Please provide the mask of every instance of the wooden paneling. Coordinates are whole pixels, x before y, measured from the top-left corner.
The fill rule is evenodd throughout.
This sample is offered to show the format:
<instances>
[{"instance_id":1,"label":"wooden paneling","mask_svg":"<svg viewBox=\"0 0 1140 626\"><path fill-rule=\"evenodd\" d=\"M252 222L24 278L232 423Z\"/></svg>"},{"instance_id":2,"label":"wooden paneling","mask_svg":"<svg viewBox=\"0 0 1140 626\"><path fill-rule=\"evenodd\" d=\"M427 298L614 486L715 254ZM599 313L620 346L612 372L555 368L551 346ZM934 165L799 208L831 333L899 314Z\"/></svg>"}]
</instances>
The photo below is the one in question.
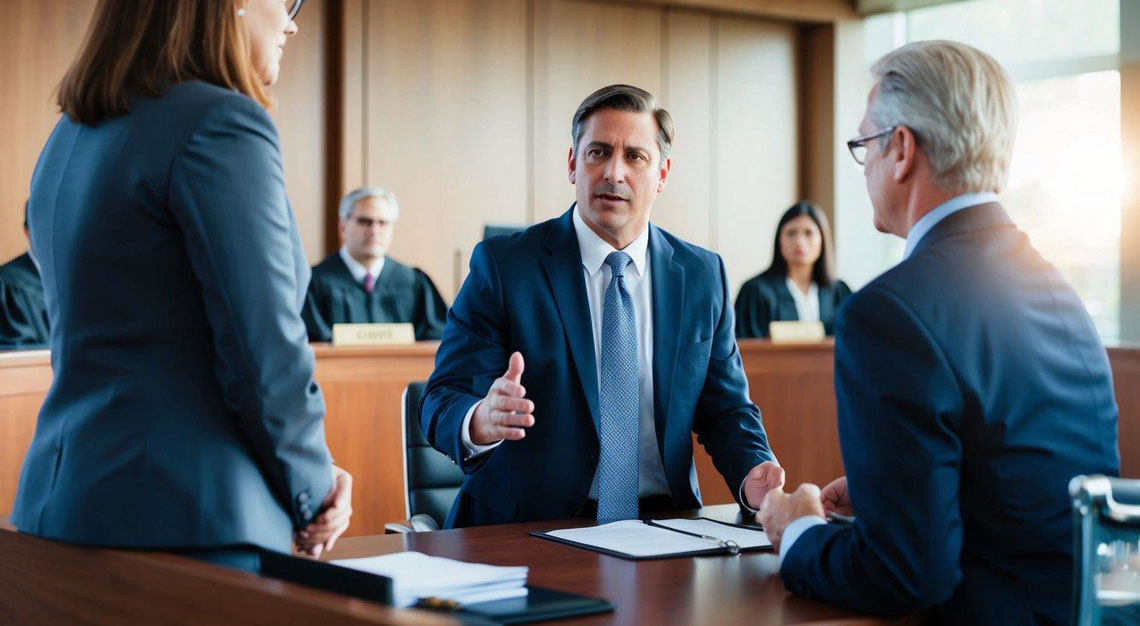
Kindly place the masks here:
<instances>
[{"instance_id":1,"label":"wooden paneling","mask_svg":"<svg viewBox=\"0 0 1140 626\"><path fill-rule=\"evenodd\" d=\"M328 0L309 0L297 17L298 32L286 44L278 82L273 89L278 103L273 115L278 127L287 192L297 219L302 241L310 263L315 263L324 257L325 217L327 212L326 177L327 144L326 91L317 87L325 84L327 72L326 16Z\"/></svg>"},{"instance_id":2,"label":"wooden paneling","mask_svg":"<svg viewBox=\"0 0 1140 626\"><path fill-rule=\"evenodd\" d=\"M55 98L57 85L70 65L82 42L96 0L6 0L0 4L4 15L0 22L0 83L3 87L3 113L0 117L0 263L24 252L28 246L22 227L25 201L28 195L33 169L42 148L59 117L59 110Z\"/></svg>"},{"instance_id":3,"label":"wooden paneling","mask_svg":"<svg viewBox=\"0 0 1140 626\"><path fill-rule=\"evenodd\" d=\"M714 101L709 96L712 89L712 17L706 13L671 10L665 12L664 62L665 74L659 99L673 117L675 129L670 179L666 189L655 202L651 218L654 223L689 242L708 247L712 237L713 212L711 175L716 170L713 163L711 129Z\"/></svg>"},{"instance_id":4,"label":"wooden paneling","mask_svg":"<svg viewBox=\"0 0 1140 626\"><path fill-rule=\"evenodd\" d=\"M799 198L818 204L834 223L835 187L834 180L835 153L846 149L836 139L834 124L834 80L835 28L833 24L804 26L799 29L799 63L797 81L797 109L800 115L799 124L800 159L799 170Z\"/></svg>"},{"instance_id":5,"label":"wooden paneling","mask_svg":"<svg viewBox=\"0 0 1140 626\"><path fill-rule=\"evenodd\" d=\"M324 392L327 407L326 434L334 459L354 475L354 519L349 535L382 533L383 523L405 519L402 429L402 391L410 381L425 380L432 370L436 343L424 343L409 347L369 348L335 348L316 343L317 378ZM761 340L741 341L741 350L752 399L760 407L769 439L791 485L809 481L822 485L843 474L837 431L831 343L805 346L776 346ZM51 381L47 351L0 353L0 517L10 513L18 473L43 397ZM1123 477L1140 478L1140 349L1115 348L1109 350L1120 413L1119 431ZM702 449L695 447L695 460L705 505L732 502L732 495Z\"/></svg>"},{"instance_id":6,"label":"wooden paneling","mask_svg":"<svg viewBox=\"0 0 1140 626\"><path fill-rule=\"evenodd\" d=\"M458 280L455 259L458 252L464 268L471 249L481 237L484 222L523 224L526 220L526 185L527 29L525 0L425 0L414 2L373 2L367 10L367 154L365 170L368 183L389 187L399 198L401 211L391 255L419 266L430 275L449 302L454 297Z\"/></svg>"},{"instance_id":7,"label":"wooden paneling","mask_svg":"<svg viewBox=\"0 0 1140 626\"><path fill-rule=\"evenodd\" d=\"M570 130L571 118L583 99L598 88L615 83L632 84L659 94L662 82L662 13L661 9L568 0L551 0L535 2L534 99L534 186L533 219L537 222L561 215L574 200L574 188L568 181L567 155L571 144Z\"/></svg>"},{"instance_id":8,"label":"wooden paneling","mask_svg":"<svg viewBox=\"0 0 1140 626\"><path fill-rule=\"evenodd\" d=\"M839 19L856 17L851 0L623 0L629 2L681 8L696 9L713 12L733 13L754 17L817 23L829 22Z\"/></svg>"},{"instance_id":9,"label":"wooden paneling","mask_svg":"<svg viewBox=\"0 0 1140 626\"><path fill-rule=\"evenodd\" d=\"M795 29L791 26L740 18L718 17L714 24L716 40L715 84L716 110L714 126L715 148L712 156L716 165L714 199L716 214L716 233L712 248L725 257L732 295L745 280L766 268L771 261L773 233L780 215L798 199L798 145L796 95Z\"/></svg>"}]
</instances>

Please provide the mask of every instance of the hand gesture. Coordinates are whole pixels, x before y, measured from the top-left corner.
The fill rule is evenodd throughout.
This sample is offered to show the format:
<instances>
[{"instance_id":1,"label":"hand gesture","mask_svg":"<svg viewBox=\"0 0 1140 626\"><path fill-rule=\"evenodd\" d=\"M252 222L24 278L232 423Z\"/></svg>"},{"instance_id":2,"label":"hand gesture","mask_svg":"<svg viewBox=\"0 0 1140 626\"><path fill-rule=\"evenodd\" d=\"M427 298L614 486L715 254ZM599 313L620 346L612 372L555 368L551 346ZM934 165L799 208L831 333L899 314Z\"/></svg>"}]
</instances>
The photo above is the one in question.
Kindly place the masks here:
<instances>
[{"instance_id":1,"label":"hand gesture","mask_svg":"<svg viewBox=\"0 0 1140 626\"><path fill-rule=\"evenodd\" d=\"M510 358L508 369L504 375L494 381L486 396L476 409L471 419L469 433L472 442L478 445L487 445L502 440L519 440L526 436L525 428L533 426L535 422L533 402L525 398L525 389L521 384L521 378L524 368L524 360L521 353L515 351Z\"/></svg>"}]
</instances>

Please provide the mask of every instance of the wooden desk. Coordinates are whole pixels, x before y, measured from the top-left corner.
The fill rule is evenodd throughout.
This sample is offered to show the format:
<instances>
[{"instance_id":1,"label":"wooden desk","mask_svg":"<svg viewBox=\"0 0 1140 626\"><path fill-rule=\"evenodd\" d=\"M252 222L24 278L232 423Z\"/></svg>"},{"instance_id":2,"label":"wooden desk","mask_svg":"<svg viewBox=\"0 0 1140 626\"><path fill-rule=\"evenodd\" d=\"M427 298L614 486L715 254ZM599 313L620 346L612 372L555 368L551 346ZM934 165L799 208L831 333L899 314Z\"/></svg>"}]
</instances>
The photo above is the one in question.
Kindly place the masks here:
<instances>
[{"instance_id":1,"label":"wooden desk","mask_svg":"<svg viewBox=\"0 0 1140 626\"><path fill-rule=\"evenodd\" d=\"M858 616L832 606L794 596L787 592L778 576L779 560L773 552L746 553L736 557L716 556L639 561L625 560L529 536L529 531L593 525L591 520L568 520L557 522L515 524L425 533L352 538L339 544L331 558L352 558L412 550L443 557L499 565L528 565L530 584L607 599L618 607L614 613L561 622L557 624L795 624L825 621L841 621L845 624L876 624L917 623L917 619L887 620ZM739 521L736 505L721 505L681 514L685 516L700 515L726 521Z\"/></svg>"},{"instance_id":2,"label":"wooden desk","mask_svg":"<svg viewBox=\"0 0 1140 626\"><path fill-rule=\"evenodd\" d=\"M239 625L294 623L425 624L443 621L437 614L399 610L165 554L76 548L0 529L0 622L23 624L81 621L95 624L123 624L163 622ZM455 559L499 565L528 565L530 584L609 599L617 607L615 612L556 624L799 624L824 622L860 625L918 623L918 616L898 621L856 615L835 607L788 594L778 575L778 559L772 552L634 562L623 560L529 536L527 532L592 524L588 519L536 524L517 524L427 533L349 538L340 541L331 558L351 558L411 550ZM735 506L719 506L688 513L732 521L737 515Z\"/></svg>"}]
</instances>

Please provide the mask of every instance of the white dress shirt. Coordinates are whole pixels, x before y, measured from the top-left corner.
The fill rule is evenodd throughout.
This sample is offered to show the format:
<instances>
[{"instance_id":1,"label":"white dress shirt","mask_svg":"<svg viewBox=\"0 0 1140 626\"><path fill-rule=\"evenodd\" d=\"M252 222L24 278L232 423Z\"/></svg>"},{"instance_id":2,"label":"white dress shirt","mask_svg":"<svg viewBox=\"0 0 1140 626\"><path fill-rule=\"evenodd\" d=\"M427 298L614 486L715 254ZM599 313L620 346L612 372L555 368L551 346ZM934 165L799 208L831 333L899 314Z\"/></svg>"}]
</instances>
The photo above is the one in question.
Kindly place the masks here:
<instances>
[{"instance_id":1,"label":"white dress shirt","mask_svg":"<svg viewBox=\"0 0 1140 626\"><path fill-rule=\"evenodd\" d=\"M653 393L653 351L651 279L650 257L648 253L649 227L623 250L633 259L624 272L626 286L633 300L639 337L639 496L671 495L657 443ZM599 390L601 386L600 348L605 291L611 279L611 269L604 261L615 249L602 239L587 226L575 207L573 221L581 255L583 275L590 314ZM479 402L468 411L461 429L461 438L470 458L494 448L502 442L482 446L476 445L470 439L470 421ZM596 500L598 476L595 472L589 497ZM541 419L542 407L536 407L537 419Z\"/></svg>"},{"instance_id":2,"label":"white dress shirt","mask_svg":"<svg viewBox=\"0 0 1140 626\"><path fill-rule=\"evenodd\" d=\"M941 221L955 212L975 206L999 201L995 193L988 192L962 194L950 199L936 207L917 221L907 235L903 260L909 258L923 237ZM827 523L824 518L815 515L801 517L795 520L786 527L782 536L779 558L782 564L786 553L805 531L814 526Z\"/></svg>"},{"instance_id":3,"label":"white dress shirt","mask_svg":"<svg viewBox=\"0 0 1140 626\"><path fill-rule=\"evenodd\" d=\"M790 276L786 278L786 285L794 301L799 321L820 321L819 306L819 299L818 286L814 281L810 283L810 286L806 294L802 291L794 280Z\"/></svg>"},{"instance_id":4,"label":"white dress shirt","mask_svg":"<svg viewBox=\"0 0 1140 626\"><path fill-rule=\"evenodd\" d=\"M382 257L373 263L370 267L366 267L357 261L350 255L345 246L342 246L339 251L339 255L348 268L354 279L358 283L363 284L367 273L372 276L374 284L385 263L385 257Z\"/></svg>"}]
</instances>

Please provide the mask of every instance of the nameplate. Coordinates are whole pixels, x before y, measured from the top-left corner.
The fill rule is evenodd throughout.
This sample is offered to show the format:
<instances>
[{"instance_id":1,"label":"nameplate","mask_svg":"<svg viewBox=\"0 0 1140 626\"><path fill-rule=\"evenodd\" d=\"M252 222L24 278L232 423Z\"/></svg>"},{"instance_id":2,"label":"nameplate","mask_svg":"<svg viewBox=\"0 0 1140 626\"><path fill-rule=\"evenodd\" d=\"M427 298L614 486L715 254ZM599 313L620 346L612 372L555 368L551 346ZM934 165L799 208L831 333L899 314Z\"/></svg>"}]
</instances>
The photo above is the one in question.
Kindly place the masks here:
<instances>
[{"instance_id":1,"label":"nameplate","mask_svg":"<svg viewBox=\"0 0 1140 626\"><path fill-rule=\"evenodd\" d=\"M336 346L408 345L415 344L414 326L410 323L396 323L354 324L338 323L333 325L332 344Z\"/></svg>"},{"instance_id":2,"label":"nameplate","mask_svg":"<svg viewBox=\"0 0 1140 626\"><path fill-rule=\"evenodd\" d=\"M805 322L801 321L772 321L769 326L769 335L773 343L810 343L823 341L825 337L824 325L818 321Z\"/></svg>"}]
</instances>

